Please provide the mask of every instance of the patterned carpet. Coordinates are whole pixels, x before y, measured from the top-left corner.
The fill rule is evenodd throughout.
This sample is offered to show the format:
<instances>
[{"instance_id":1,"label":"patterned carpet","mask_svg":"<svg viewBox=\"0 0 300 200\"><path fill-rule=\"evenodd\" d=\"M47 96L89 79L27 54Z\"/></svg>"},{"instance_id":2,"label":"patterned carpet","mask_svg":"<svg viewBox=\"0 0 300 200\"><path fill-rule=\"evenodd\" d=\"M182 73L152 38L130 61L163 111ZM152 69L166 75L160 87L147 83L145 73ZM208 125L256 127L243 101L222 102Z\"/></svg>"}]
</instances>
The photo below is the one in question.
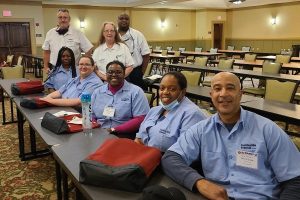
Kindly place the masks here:
<instances>
[{"instance_id":1,"label":"patterned carpet","mask_svg":"<svg viewBox=\"0 0 300 200\"><path fill-rule=\"evenodd\" d=\"M21 161L18 155L18 146L17 123L5 125L0 124L0 130L0 179L0 200L14 200L18 199L25 200L56 200L55 175L55 167L53 159L51 156L36 159L29 161ZM45 148L45 144L37 137L37 147L41 149ZM7 120L11 118L8 109L9 104L6 99ZM29 133L28 125L25 124L25 136ZM29 145L27 143L24 148L28 149ZM29 137L24 140L29 142ZM2 114L0 119L2 123Z\"/></svg>"},{"instance_id":2,"label":"patterned carpet","mask_svg":"<svg viewBox=\"0 0 300 200\"><path fill-rule=\"evenodd\" d=\"M21 161L18 155L18 147L17 124L2 125L2 114L0 120L1 120L0 131L0 200L15 200L19 199L24 200L56 200L55 169L53 158L50 156L29 161ZM45 144L37 136L37 149L45 149ZM9 104L6 98L6 103L7 119L10 119ZM300 126L289 126L295 132L300 133ZM28 124L25 124L25 137L29 132ZM300 149L300 138L296 138L298 146ZM29 147L28 142L25 146L27 150ZM283 123L278 124L283 128ZM25 141L29 141L29 138L25 138Z\"/></svg>"}]
</instances>

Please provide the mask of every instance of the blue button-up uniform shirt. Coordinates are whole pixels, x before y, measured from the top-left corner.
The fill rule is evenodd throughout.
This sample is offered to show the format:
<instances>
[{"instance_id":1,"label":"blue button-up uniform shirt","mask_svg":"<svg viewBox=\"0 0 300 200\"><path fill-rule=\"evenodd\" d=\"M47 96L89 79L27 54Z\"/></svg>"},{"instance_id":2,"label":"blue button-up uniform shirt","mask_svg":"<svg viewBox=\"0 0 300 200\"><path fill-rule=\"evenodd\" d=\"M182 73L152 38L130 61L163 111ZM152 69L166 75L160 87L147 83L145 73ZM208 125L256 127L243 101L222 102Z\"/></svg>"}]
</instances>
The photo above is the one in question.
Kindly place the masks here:
<instances>
[{"instance_id":1,"label":"blue button-up uniform shirt","mask_svg":"<svg viewBox=\"0 0 300 200\"><path fill-rule=\"evenodd\" d=\"M210 119L204 120L193 126L183 135L177 141L169 150L179 153L188 165L195 160L201 160L205 178L218 184L226 188L229 196L238 199L279 199L280 190L279 183L296 177L300 175L300 153L284 131L278 127L275 123L263 117L248 111L241 109L240 119L234 126L230 132L221 121L218 114L213 115ZM237 157L237 150L245 151L257 154L257 169L249 168L236 165ZM188 186L191 189L194 183Z\"/></svg>"},{"instance_id":2,"label":"blue button-up uniform shirt","mask_svg":"<svg viewBox=\"0 0 300 200\"><path fill-rule=\"evenodd\" d=\"M166 116L161 116L163 110L162 106L157 106L152 108L147 115L141 125L139 131L136 136L137 138L141 138L144 144L155 147L159 148L161 151L165 152L170 146L176 142L180 135L185 133L191 126L202 120L206 118L206 117L196 105L186 97L184 97L178 106L173 109L166 114Z\"/></svg>"},{"instance_id":3,"label":"blue button-up uniform shirt","mask_svg":"<svg viewBox=\"0 0 300 200\"><path fill-rule=\"evenodd\" d=\"M102 85L103 83L99 77L93 72L91 74L82 80L80 80L80 76L77 77L72 79L66 84L59 88L59 91L62 96L62 98L80 98L82 93L83 92L87 92L91 94L92 94L94 90Z\"/></svg>"},{"instance_id":4,"label":"blue button-up uniform shirt","mask_svg":"<svg viewBox=\"0 0 300 200\"><path fill-rule=\"evenodd\" d=\"M115 94L112 94L108 87L107 83L103 85L99 88L95 90L92 96L92 109L93 117L97 119L97 121L101 126L103 128L108 128L115 127L124 123L130 120L134 117L138 116L145 115L149 112L149 106L148 101L142 89L124 80L124 84L122 88L118 90ZM106 106L112 107L116 110L113 117L108 117L103 115L103 112Z\"/></svg>"},{"instance_id":5,"label":"blue button-up uniform shirt","mask_svg":"<svg viewBox=\"0 0 300 200\"><path fill-rule=\"evenodd\" d=\"M69 70L67 70L62 66L61 66L55 71L54 71L50 78L44 83L44 87L48 88L52 88L56 90L57 90L65 84L72 79L72 70L70 67ZM79 74L77 70L77 75Z\"/></svg>"}]
</instances>

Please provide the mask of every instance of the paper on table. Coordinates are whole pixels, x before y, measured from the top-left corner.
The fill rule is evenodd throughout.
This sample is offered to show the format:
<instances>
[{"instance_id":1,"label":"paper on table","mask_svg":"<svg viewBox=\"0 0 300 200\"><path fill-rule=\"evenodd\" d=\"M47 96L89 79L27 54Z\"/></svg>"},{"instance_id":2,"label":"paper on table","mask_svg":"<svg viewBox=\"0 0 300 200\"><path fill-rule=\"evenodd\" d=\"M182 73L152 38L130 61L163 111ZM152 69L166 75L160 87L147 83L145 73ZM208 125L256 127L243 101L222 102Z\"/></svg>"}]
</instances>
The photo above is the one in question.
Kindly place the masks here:
<instances>
[{"instance_id":1,"label":"paper on table","mask_svg":"<svg viewBox=\"0 0 300 200\"><path fill-rule=\"evenodd\" d=\"M156 74L154 75L153 75L149 77L146 78L153 80L154 80L158 79L162 77L161 75Z\"/></svg>"},{"instance_id":2,"label":"paper on table","mask_svg":"<svg viewBox=\"0 0 300 200\"><path fill-rule=\"evenodd\" d=\"M69 121L68 122L68 123L75 124L82 124L82 118L76 117L77 116L73 117L73 119Z\"/></svg>"}]
</instances>

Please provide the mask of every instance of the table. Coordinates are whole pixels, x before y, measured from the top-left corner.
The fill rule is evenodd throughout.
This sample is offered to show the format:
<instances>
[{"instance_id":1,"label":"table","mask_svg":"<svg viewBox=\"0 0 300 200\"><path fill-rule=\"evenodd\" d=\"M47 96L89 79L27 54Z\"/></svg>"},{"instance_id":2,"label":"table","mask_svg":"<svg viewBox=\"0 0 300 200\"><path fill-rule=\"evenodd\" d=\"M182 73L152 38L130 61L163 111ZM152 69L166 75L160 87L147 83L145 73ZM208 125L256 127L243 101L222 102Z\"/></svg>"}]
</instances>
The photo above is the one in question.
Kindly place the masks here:
<instances>
[{"instance_id":1,"label":"table","mask_svg":"<svg viewBox=\"0 0 300 200\"><path fill-rule=\"evenodd\" d=\"M243 58L246 53L252 53L252 51L248 51L236 50L228 50L218 49L218 52L221 53L225 53L227 55L238 55Z\"/></svg>"},{"instance_id":2,"label":"table","mask_svg":"<svg viewBox=\"0 0 300 200\"><path fill-rule=\"evenodd\" d=\"M235 69L222 69L215 67L198 66L194 64L185 64L181 63L179 64L168 64L172 67L178 70L188 70L206 72L216 73L220 72L224 72L224 71L233 73L240 77L241 83L242 83L245 78L269 79L273 79L281 81L288 81L295 82L298 86L300 82L300 75L280 74L274 74L256 71L251 70Z\"/></svg>"},{"instance_id":3,"label":"table","mask_svg":"<svg viewBox=\"0 0 300 200\"><path fill-rule=\"evenodd\" d=\"M9 123L13 123L17 122L14 120L14 118L13 106L12 99L17 96L11 93L11 84L21 82L28 81L28 79L24 78L21 78L17 79L0 79L0 87L1 85L0 97L2 100L2 115L3 119L2 124L4 125ZM4 98L4 92L8 95L10 102L11 120L12 121L6 121L5 103Z\"/></svg>"},{"instance_id":4,"label":"table","mask_svg":"<svg viewBox=\"0 0 300 200\"><path fill-rule=\"evenodd\" d=\"M107 200L132 199L136 200L141 194L137 193L125 192L125 191L103 188L94 186L86 185L79 183L79 165L80 161L86 158L90 154L94 152L106 139L111 138L116 138L116 136L110 134L104 129L99 128L93 130L93 134L89 136L85 136L84 134L78 134L73 137L67 142L61 145L56 145L52 147L54 158L58 163L57 167L62 168L65 173L71 178L74 183L76 187L80 192L86 199L103 199ZM204 198L199 194L191 192L175 183L171 179L164 175L159 170L154 173L147 186L157 184L162 185L168 187L174 187L178 188L186 195L187 199L192 200L203 200ZM64 192L64 197L66 200L68 196L66 192ZM57 170L58 173L61 170ZM61 174L57 174L58 176Z\"/></svg>"},{"instance_id":5,"label":"table","mask_svg":"<svg viewBox=\"0 0 300 200\"><path fill-rule=\"evenodd\" d=\"M70 138L74 134L70 134L58 135L46 129L41 126L41 117L43 117L46 112L54 113L58 112L62 110L72 112L77 112L73 108L69 107L51 107L39 109L30 109L20 106L20 102L23 97L17 97L13 99L13 100L17 107L18 127L19 151L19 155L22 161L44 156L50 154L49 149L38 151L36 149L36 144L35 133L39 134L43 141L49 146L60 144L64 142ZM26 153L24 147L24 118L29 122L30 132L30 139L31 151Z\"/></svg>"},{"instance_id":6,"label":"table","mask_svg":"<svg viewBox=\"0 0 300 200\"><path fill-rule=\"evenodd\" d=\"M291 124L299 125L300 123L300 105L296 104L280 102L279 101L267 100L260 98L258 98L258 99L254 101L250 101L241 103L242 107L250 111L254 112L272 120L276 120L285 122ZM294 135L298 137L299 137L299 134L295 134L289 133L287 134Z\"/></svg>"},{"instance_id":7,"label":"table","mask_svg":"<svg viewBox=\"0 0 300 200\"><path fill-rule=\"evenodd\" d=\"M159 59L163 60L163 64L164 62L165 64L166 60L170 60L170 63L174 62L174 60L178 60L186 58L184 57L186 56L182 56L168 55L164 55L151 53L150 56L151 59Z\"/></svg>"},{"instance_id":8,"label":"table","mask_svg":"<svg viewBox=\"0 0 300 200\"><path fill-rule=\"evenodd\" d=\"M257 59L260 60L276 60L276 56L274 55L270 55L268 56L257 56ZM300 62L300 57L291 57L291 61L298 62Z\"/></svg>"}]
</instances>

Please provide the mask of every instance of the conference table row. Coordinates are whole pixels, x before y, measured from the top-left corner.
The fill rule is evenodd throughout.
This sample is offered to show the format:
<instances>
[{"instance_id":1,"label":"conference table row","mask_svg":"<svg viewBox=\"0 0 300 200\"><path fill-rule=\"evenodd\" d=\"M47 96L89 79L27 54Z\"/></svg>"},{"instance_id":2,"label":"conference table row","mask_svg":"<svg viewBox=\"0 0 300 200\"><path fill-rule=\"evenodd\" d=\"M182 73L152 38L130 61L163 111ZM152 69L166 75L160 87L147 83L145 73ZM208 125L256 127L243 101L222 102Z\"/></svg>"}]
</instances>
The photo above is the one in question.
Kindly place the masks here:
<instances>
[{"instance_id":1,"label":"conference table row","mask_svg":"<svg viewBox=\"0 0 300 200\"><path fill-rule=\"evenodd\" d=\"M240 77L241 83L243 83L243 80L246 78L267 79L273 79L281 81L288 81L295 82L298 86L300 82L300 75L282 74L277 74L267 73L259 71L248 70L242 69L223 69L216 67L198 66L200 65L194 64L185 64L183 63L173 64L172 63L167 66L169 66L169 70L174 70L178 71L185 70L196 71L214 73L224 72L225 71L233 73Z\"/></svg>"},{"instance_id":2,"label":"conference table row","mask_svg":"<svg viewBox=\"0 0 300 200\"><path fill-rule=\"evenodd\" d=\"M57 195L57 199L68 199L68 183L67 179L70 178L76 187L76 196L79 198L83 197L87 199L136 199L142 194L134 193L80 184L79 179L79 163L98 148L106 139L117 137L110 134L104 129L99 128L93 129L93 133L86 135L82 132L71 134L57 135L41 126L41 119L46 112L55 113L59 111L77 112L73 108L67 107L51 107L34 110L25 108L20 106L20 100L26 96L16 96L11 94L10 87L11 83L24 81L24 79L16 79L12 80L0 80L0 84L3 90L13 102L16 106L17 110L19 146L19 155L22 161L48 155L52 153L56 163ZM253 111L276 120L285 121L291 123L300 124L300 106L295 104L291 104L268 101L253 96L243 95L242 102L242 107ZM183 191L188 199L205 199L199 194L193 193L180 186L164 175L160 169L154 172L154 173L147 186L159 184L168 187L176 187ZM187 93L189 97L210 102L209 92L209 88L203 87L189 87ZM24 148L25 138L24 123L26 120L30 126L29 137L30 135L30 148L29 152L25 152ZM41 150L36 148L36 134L46 143L47 148Z\"/></svg>"},{"instance_id":3,"label":"conference table row","mask_svg":"<svg viewBox=\"0 0 300 200\"><path fill-rule=\"evenodd\" d=\"M55 113L63 111L68 112L77 112L76 110L70 107L51 107L39 109L31 109L25 108L20 105L20 101L25 97L32 97L36 95L16 96L11 93L10 88L11 83L14 83L24 81L24 79L14 79L12 80L0 80L0 85L4 91L16 106L17 112L18 138L19 140L19 158L24 161L52 154L55 160L56 169L57 195L57 199L69 199L68 189L68 178L70 178L75 185L76 189L76 195L80 200L83 196L84 199L106 199L110 200L125 199L132 199L136 200L141 194L112 189L105 188L81 184L79 181L79 163L98 148L105 140L112 138L118 138L115 135L109 134L107 130L101 128L93 129L92 134L87 135L82 132L58 135L46 129L41 126L41 120L46 112ZM181 190L185 195L187 199L206 199L198 193L191 192L177 184L165 175L163 173L159 166L158 168L153 174L146 186L155 185L161 185L167 187L175 187ZM25 140L24 123L26 120L29 124L30 149L26 153L24 148ZM43 140L47 147L46 149L37 149L36 142L36 137L37 135ZM44 94L36 94L40 96Z\"/></svg>"}]
</instances>

